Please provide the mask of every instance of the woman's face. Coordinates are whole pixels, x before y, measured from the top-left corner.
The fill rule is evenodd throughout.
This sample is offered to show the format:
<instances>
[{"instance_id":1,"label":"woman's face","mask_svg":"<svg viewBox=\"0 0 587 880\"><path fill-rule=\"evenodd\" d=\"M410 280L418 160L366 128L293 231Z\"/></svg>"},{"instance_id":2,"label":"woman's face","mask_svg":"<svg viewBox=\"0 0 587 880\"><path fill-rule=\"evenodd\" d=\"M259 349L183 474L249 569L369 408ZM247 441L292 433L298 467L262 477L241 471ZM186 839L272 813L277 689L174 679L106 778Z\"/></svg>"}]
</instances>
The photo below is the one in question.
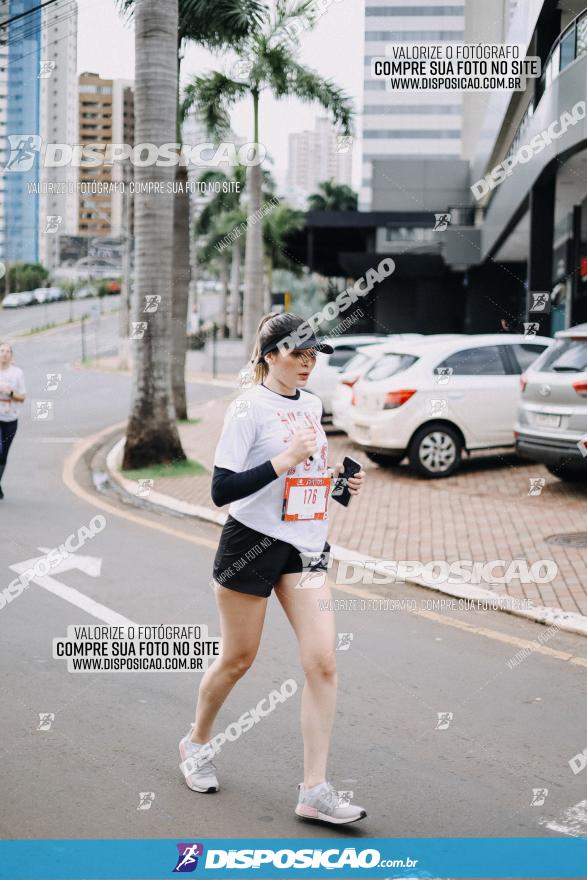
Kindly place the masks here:
<instances>
[{"instance_id":1,"label":"woman's face","mask_svg":"<svg viewBox=\"0 0 587 880\"><path fill-rule=\"evenodd\" d=\"M10 365L12 358L12 352L10 346L7 344L2 344L0 347L0 364L4 367Z\"/></svg>"},{"instance_id":2,"label":"woman's face","mask_svg":"<svg viewBox=\"0 0 587 880\"><path fill-rule=\"evenodd\" d=\"M271 352L266 357L271 375L288 387L303 387L307 382L316 362L316 349L296 349L284 354L278 351Z\"/></svg>"}]
</instances>

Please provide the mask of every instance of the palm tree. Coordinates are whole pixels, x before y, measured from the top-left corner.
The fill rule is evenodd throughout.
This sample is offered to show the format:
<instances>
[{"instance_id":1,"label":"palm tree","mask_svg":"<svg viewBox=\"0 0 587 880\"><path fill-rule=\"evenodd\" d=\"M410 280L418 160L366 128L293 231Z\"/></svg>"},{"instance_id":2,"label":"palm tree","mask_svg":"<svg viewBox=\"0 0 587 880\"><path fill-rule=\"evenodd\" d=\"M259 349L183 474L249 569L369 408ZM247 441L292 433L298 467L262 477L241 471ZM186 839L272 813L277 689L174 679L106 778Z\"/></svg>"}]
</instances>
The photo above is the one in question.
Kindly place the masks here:
<instances>
[{"instance_id":1,"label":"palm tree","mask_svg":"<svg viewBox=\"0 0 587 880\"><path fill-rule=\"evenodd\" d=\"M127 469L185 459L176 424L171 390L170 333L174 198L172 193L149 194L139 188L135 195L135 296L133 304L133 320L142 322L148 317L146 332L134 342L132 398L122 468ZM178 0L140 0L135 10L135 135L137 143L165 144L174 141L176 122ZM164 190L174 177L173 166L153 165L149 167L136 166L134 171L136 183L151 181L162 184ZM149 296L159 297L157 309L146 316L139 311Z\"/></svg>"},{"instance_id":2,"label":"palm tree","mask_svg":"<svg viewBox=\"0 0 587 880\"><path fill-rule=\"evenodd\" d=\"M308 197L308 206L309 210L316 211L339 210L337 211L356 211L358 208L358 196L349 186L336 184L333 179L323 182L318 185L319 192L313 194Z\"/></svg>"},{"instance_id":3,"label":"palm tree","mask_svg":"<svg viewBox=\"0 0 587 880\"><path fill-rule=\"evenodd\" d=\"M317 102L330 112L344 135L351 134L352 111L349 97L330 80L326 80L296 60L297 38L291 37L286 28L290 19L303 20L308 27L313 25L315 17L313 0L292 3L287 0L278 0L273 9L266 9L263 20L252 27L250 35L243 40L242 57L249 69L246 82L237 80L219 71L195 77L185 90L184 103L186 107L195 106L211 132L219 138L230 129L229 109L239 100L245 97L252 98L253 122L253 142L259 146L259 100L262 92L268 89L277 99L293 95L305 102ZM247 228L244 287L245 305L243 325L243 334L246 350L252 347L256 327L263 310L263 251L261 223L249 223ZM262 177L260 164L252 164L248 170L248 212L250 217L259 211L262 199Z\"/></svg>"},{"instance_id":4,"label":"palm tree","mask_svg":"<svg viewBox=\"0 0 587 880\"><path fill-rule=\"evenodd\" d=\"M202 210L196 223L195 231L197 236L208 235L208 240L203 249L198 254L198 260L203 264L218 263L219 249L225 236L247 219L241 207L241 199L246 179L246 166L239 165L234 168L232 178L221 170L207 170L198 180L208 185L218 182L222 184L230 182L236 183L236 188L229 187L226 192L222 189L211 198ZM230 312L229 335L236 338L238 330L238 318L240 302L240 278L241 244L239 235L232 243L230 250L231 261L229 271L227 259L228 251L221 261L223 282L224 286L222 316L223 324L226 325L226 307L230 290Z\"/></svg>"},{"instance_id":5,"label":"palm tree","mask_svg":"<svg viewBox=\"0 0 587 880\"><path fill-rule=\"evenodd\" d=\"M272 278L274 269L288 269L296 274L300 273L301 269L300 264L288 255L287 247L289 238L305 226L304 212L292 208L284 202L280 202L267 213L263 219L263 236L265 247L268 283L268 299L265 303L265 311L270 311L271 307Z\"/></svg>"},{"instance_id":6,"label":"palm tree","mask_svg":"<svg viewBox=\"0 0 587 880\"><path fill-rule=\"evenodd\" d=\"M200 181L207 184L219 182L224 183L231 181L236 183L238 187L222 190L213 196L200 213L196 226L196 233L200 236L211 232L210 243L216 252L206 246L205 252L198 255L205 264L218 255L217 250L222 244L222 240L233 231L246 224L246 214L242 206L242 197L246 183L246 166L240 164L235 167L231 178L221 170L207 171L200 177ZM235 338L238 334L238 318L240 303L240 289L242 238L239 234L231 243L230 293L231 313L229 329L230 335ZM263 168L263 193L266 200L271 197L275 189L275 182L268 170Z\"/></svg>"},{"instance_id":7,"label":"palm tree","mask_svg":"<svg viewBox=\"0 0 587 880\"><path fill-rule=\"evenodd\" d=\"M198 251L198 261L212 273L219 276L222 284L222 293L220 309L222 325L227 326L227 308L229 301L231 315L229 327L230 335L236 336L240 299L240 289L238 285L240 274L240 266L235 271L234 260L240 260L239 236L232 243L228 239L231 233L246 223L246 214L242 208L236 206L233 210L221 212L211 217L205 224L205 231L196 225L199 234Z\"/></svg>"},{"instance_id":8,"label":"palm tree","mask_svg":"<svg viewBox=\"0 0 587 880\"><path fill-rule=\"evenodd\" d=\"M175 103L176 137L167 137L165 142L181 142L181 117L177 104L181 47L184 40L193 41L212 49L227 45L238 44L243 39L265 11L264 3L259 0L215 0L214 15L210 14L209 0L176 0L173 18L175 25L175 47L176 93ZM186 185L188 171L178 163L176 179L184 185L175 196L174 229L171 329L172 394L177 416L181 418L187 416L185 384L186 331L189 283L189 196ZM141 5L137 0L117 0L118 7L127 18L137 14ZM156 110L154 103L150 109ZM149 11L153 4L148 4Z\"/></svg>"}]
</instances>

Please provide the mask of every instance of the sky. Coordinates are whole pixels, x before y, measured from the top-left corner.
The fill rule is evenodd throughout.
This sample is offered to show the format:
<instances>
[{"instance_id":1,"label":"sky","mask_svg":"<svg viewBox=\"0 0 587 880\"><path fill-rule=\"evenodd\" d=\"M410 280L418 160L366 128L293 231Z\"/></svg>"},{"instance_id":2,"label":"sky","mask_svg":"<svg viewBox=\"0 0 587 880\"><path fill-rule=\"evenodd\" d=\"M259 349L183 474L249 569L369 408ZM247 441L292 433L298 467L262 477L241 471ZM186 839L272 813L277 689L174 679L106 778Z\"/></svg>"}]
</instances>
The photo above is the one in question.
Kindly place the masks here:
<instances>
[{"instance_id":1,"label":"sky","mask_svg":"<svg viewBox=\"0 0 587 880\"><path fill-rule=\"evenodd\" d=\"M313 31L302 34L300 60L327 78L331 78L349 94L357 111L360 107L363 67L363 30L364 0L334 0L318 21ZM78 30L78 72L93 71L105 78L134 78L134 28L122 19L113 0L79 0ZM314 127L315 116L320 115L319 105L306 105L294 98L277 102L271 96L262 95L260 111L260 136L274 162L272 170L280 183L284 182L287 159L287 141L289 133ZM200 47L189 46L182 62L182 83L197 73L215 69L228 71L229 59L226 54L217 58ZM252 140L252 105L249 99L235 105L231 125L237 134ZM359 145L355 139L353 151L353 177L355 188L359 187L361 175Z\"/></svg>"}]
</instances>

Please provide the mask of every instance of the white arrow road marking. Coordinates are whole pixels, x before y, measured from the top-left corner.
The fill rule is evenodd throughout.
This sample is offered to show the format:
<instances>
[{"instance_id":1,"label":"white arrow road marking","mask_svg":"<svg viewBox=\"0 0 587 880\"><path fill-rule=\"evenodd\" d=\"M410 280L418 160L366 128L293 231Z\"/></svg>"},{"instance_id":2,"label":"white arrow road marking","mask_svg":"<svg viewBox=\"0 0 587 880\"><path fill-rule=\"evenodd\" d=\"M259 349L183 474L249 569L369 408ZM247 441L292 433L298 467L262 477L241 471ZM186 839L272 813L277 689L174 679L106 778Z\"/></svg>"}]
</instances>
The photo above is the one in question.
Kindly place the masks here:
<instances>
[{"instance_id":1,"label":"white arrow road marking","mask_svg":"<svg viewBox=\"0 0 587 880\"><path fill-rule=\"evenodd\" d=\"M43 576L33 576L30 581L38 585L84 611L88 614L110 625L119 626L136 625L133 621L121 615L102 604L97 602L49 575ZM93 577L99 577L101 565L101 558L78 556L72 555L54 567L59 572L76 568ZM31 570L38 558L34 558L8 566L19 575Z\"/></svg>"},{"instance_id":2,"label":"white arrow road marking","mask_svg":"<svg viewBox=\"0 0 587 880\"><path fill-rule=\"evenodd\" d=\"M62 558L58 565L51 565L51 569L54 574L61 573L71 570L79 570L91 577L100 577L102 561L100 557L84 556L76 553L72 553ZM51 548L38 547L38 550L45 556L50 552ZM33 564L37 560L28 560L28 562Z\"/></svg>"},{"instance_id":3,"label":"white arrow road marking","mask_svg":"<svg viewBox=\"0 0 587 880\"><path fill-rule=\"evenodd\" d=\"M543 818L539 822L553 831L571 836L582 837L587 836L587 800L583 800L572 807L563 812L561 816L557 819L549 821Z\"/></svg>"}]
</instances>

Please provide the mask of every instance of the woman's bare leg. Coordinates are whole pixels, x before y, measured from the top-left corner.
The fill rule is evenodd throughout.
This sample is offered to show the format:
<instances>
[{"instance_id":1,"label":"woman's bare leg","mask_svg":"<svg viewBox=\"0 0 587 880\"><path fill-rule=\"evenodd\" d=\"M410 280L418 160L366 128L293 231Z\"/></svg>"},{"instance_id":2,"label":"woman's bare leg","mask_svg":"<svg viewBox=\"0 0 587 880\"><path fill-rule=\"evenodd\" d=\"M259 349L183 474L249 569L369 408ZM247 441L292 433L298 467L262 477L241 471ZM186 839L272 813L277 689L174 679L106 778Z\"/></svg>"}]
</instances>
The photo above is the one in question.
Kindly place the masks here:
<instances>
[{"instance_id":1,"label":"woman's bare leg","mask_svg":"<svg viewBox=\"0 0 587 880\"><path fill-rule=\"evenodd\" d=\"M191 736L193 742L203 744L211 739L213 732L213 725L218 712L232 688L250 667L256 655L260 641L268 599L240 593L217 584L215 588L217 605L219 610L222 642L222 653L208 668L201 680L197 702L195 722Z\"/></svg>"},{"instance_id":2,"label":"woman's bare leg","mask_svg":"<svg viewBox=\"0 0 587 880\"><path fill-rule=\"evenodd\" d=\"M304 746L304 785L309 788L326 781L326 770L332 727L335 713L337 682L335 650L335 620L333 610L321 608L318 602L332 598L324 571L323 584L320 588L295 589L300 580L300 574L283 574L275 587L276 594L293 628L298 640L301 660L305 675L301 706L301 723Z\"/></svg>"}]
</instances>

